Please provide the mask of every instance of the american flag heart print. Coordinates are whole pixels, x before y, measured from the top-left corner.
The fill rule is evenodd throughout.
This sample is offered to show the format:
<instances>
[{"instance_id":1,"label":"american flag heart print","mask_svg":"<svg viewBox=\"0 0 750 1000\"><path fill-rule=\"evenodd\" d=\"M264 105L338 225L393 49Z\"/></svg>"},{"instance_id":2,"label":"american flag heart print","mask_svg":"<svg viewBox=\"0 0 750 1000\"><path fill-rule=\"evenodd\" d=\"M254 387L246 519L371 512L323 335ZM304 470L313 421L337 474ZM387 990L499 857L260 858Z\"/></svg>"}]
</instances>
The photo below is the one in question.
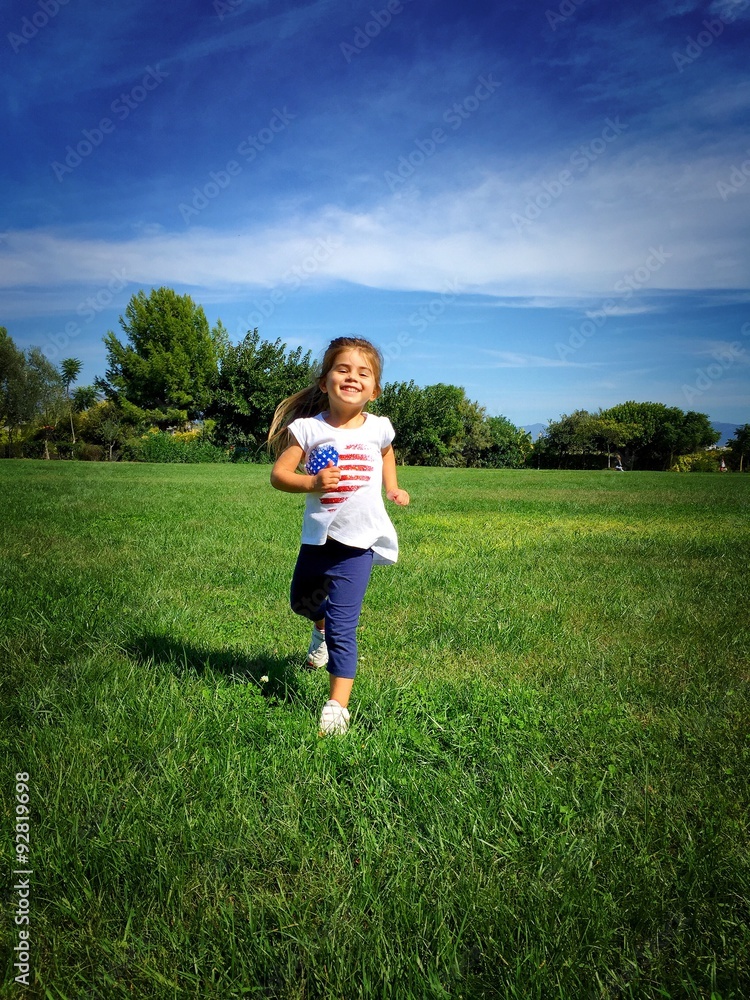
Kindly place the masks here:
<instances>
[{"instance_id":1,"label":"american flag heart print","mask_svg":"<svg viewBox=\"0 0 750 1000\"><path fill-rule=\"evenodd\" d=\"M328 491L321 497L321 504L325 507L333 507L344 502L370 480L374 469L374 460L366 445L360 444L353 444L348 447L346 451L337 455L337 464L342 473L339 482L334 490Z\"/></svg>"},{"instance_id":2,"label":"american flag heart print","mask_svg":"<svg viewBox=\"0 0 750 1000\"><path fill-rule=\"evenodd\" d=\"M334 466L338 466L339 456L337 449L331 444L318 446L311 451L304 468L309 475L315 475L327 466L329 462L333 462Z\"/></svg>"}]
</instances>

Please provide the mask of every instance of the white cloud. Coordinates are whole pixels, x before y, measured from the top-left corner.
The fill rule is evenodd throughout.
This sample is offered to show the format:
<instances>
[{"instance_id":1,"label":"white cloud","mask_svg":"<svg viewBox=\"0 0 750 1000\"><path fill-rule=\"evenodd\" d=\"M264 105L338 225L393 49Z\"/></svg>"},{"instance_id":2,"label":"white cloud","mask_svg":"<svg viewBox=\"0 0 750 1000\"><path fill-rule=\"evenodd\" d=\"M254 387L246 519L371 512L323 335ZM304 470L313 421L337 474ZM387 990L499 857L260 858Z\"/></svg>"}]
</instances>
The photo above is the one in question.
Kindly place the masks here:
<instances>
[{"instance_id":1,"label":"white cloud","mask_svg":"<svg viewBox=\"0 0 750 1000\"><path fill-rule=\"evenodd\" d=\"M601 367L602 362L573 362L550 357L507 351L484 349L478 349L478 353L489 355L494 360L480 365L462 365L458 363L455 367L474 367L483 369L492 368L590 368Z\"/></svg>"},{"instance_id":2,"label":"white cloud","mask_svg":"<svg viewBox=\"0 0 750 1000\"><path fill-rule=\"evenodd\" d=\"M166 284L222 292L346 281L379 289L441 291L449 283L459 283L463 292L522 299L524 304L615 298L619 316L649 309L637 297L657 290L744 289L750 286L750 268L745 249L750 223L750 198L720 199L716 185L728 167L713 157L682 159L663 148L648 155L635 148L602 158L552 198L543 186L555 176L544 171L529 176L523 164L511 173L487 172L480 183L462 188L447 178L442 192L415 204L389 196L358 214L330 205L306 215L300 211L265 227L238 222L226 233L205 225L170 233L143 222L132 238L120 241L96 239L60 230L10 230L0 245L0 287L11 289L74 285L85 287L106 285L114 273L124 273L129 282L148 285ZM512 220L534 203L542 206L533 220L519 227Z\"/></svg>"}]
</instances>

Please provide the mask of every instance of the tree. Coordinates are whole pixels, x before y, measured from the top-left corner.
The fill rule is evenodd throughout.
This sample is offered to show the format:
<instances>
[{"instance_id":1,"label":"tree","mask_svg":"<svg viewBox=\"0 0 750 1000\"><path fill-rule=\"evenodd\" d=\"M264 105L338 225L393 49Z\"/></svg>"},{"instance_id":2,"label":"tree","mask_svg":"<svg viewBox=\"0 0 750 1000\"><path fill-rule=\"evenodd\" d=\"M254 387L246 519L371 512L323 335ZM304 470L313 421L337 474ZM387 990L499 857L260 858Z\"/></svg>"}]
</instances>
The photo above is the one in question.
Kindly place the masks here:
<instances>
[{"instance_id":1,"label":"tree","mask_svg":"<svg viewBox=\"0 0 750 1000\"><path fill-rule=\"evenodd\" d=\"M466 464L462 455L467 423L475 422L477 415L471 413L463 388L440 383L422 388L411 382L385 384L380 397L373 406L373 411L389 417L397 431L394 448L401 462L413 465L450 466Z\"/></svg>"},{"instance_id":2,"label":"tree","mask_svg":"<svg viewBox=\"0 0 750 1000\"><path fill-rule=\"evenodd\" d=\"M74 358L63 359L60 368L60 372L64 387L65 395L68 401L72 441L75 445L75 431L73 421L73 407L70 394L70 384L75 381L80 373L82 366L82 362Z\"/></svg>"},{"instance_id":3,"label":"tree","mask_svg":"<svg viewBox=\"0 0 750 1000\"><path fill-rule=\"evenodd\" d=\"M625 449L628 444L639 432L639 425L616 420L601 410L595 415L591 417L590 428L595 443L601 450L606 450L607 458L607 468L611 469L611 456L614 449Z\"/></svg>"},{"instance_id":4,"label":"tree","mask_svg":"<svg viewBox=\"0 0 750 1000\"><path fill-rule=\"evenodd\" d=\"M273 343L261 340L257 329L248 332L239 345L229 345L223 356L213 398L205 413L206 417L217 419L214 437L218 444L258 449L262 447L267 437L275 409L282 400L311 384L314 378L314 369L309 351L303 354L301 346L287 353L287 346L279 338Z\"/></svg>"},{"instance_id":5,"label":"tree","mask_svg":"<svg viewBox=\"0 0 750 1000\"><path fill-rule=\"evenodd\" d=\"M80 419L81 423L80 429L81 437L89 442L102 445L107 449L108 459L112 461L112 456L114 445L123 440L127 431L122 412L116 403L110 400L96 401L83 412Z\"/></svg>"},{"instance_id":6,"label":"tree","mask_svg":"<svg viewBox=\"0 0 750 1000\"><path fill-rule=\"evenodd\" d=\"M77 387L74 391L72 397L72 402L73 408L76 413L81 413L87 410L97 402L100 394L96 386L92 385Z\"/></svg>"},{"instance_id":7,"label":"tree","mask_svg":"<svg viewBox=\"0 0 750 1000\"><path fill-rule=\"evenodd\" d=\"M33 403L34 417L44 434L44 458L49 460L49 433L55 431L58 422L65 414L67 407L62 378L60 374L39 348L32 347L25 352L26 366L26 388L30 399Z\"/></svg>"},{"instance_id":8,"label":"tree","mask_svg":"<svg viewBox=\"0 0 750 1000\"><path fill-rule=\"evenodd\" d=\"M595 429L592 416L587 410L577 410L569 415L562 415L558 421L550 421L537 447L540 457L546 457L557 460L558 468L569 467L579 467L585 464L582 456L594 454L598 451L595 440Z\"/></svg>"},{"instance_id":9,"label":"tree","mask_svg":"<svg viewBox=\"0 0 750 1000\"><path fill-rule=\"evenodd\" d=\"M5 327L0 327L0 423L8 428L8 455L12 453L14 432L18 430L34 416L34 401L28 391L27 381L26 360L24 353L16 347Z\"/></svg>"},{"instance_id":10,"label":"tree","mask_svg":"<svg viewBox=\"0 0 750 1000\"><path fill-rule=\"evenodd\" d=\"M464 392L464 398L459 402L458 412L463 425L462 430L459 456L460 464L470 467L477 467L483 465L483 456L488 452L492 445L492 438L485 408L467 398Z\"/></svg>"},{"instance_id":11,"label":"tree","mask_svg":"<svg viewBox=\"0 0 750 1000\"><path fill-rule=\"evenodd\" d=\"M624 425L631 425L632 431L627 450L630 465L650 462L653 451L653 445L666 408L663 404L643 403L629 401L600 412L600 417Z\"/></svg>"},{"instance_id":12,"label":"tree","mask_svg":"<svg viewBox=\"0 0 750 1000\"><path fill-rule=\"evenodd\" d=\"M743 472L744 459L750 452L750 424L747 423L736 428L733 438L729 440L728 445L733 459L738 460L738 466L739 472Z\"/></svg>"},{"instance_id":13,"label":"tree","mask_svg":"<svg viewBox=\"0 0 750 1000\"><path fill-rule=\"evenodd\" d=\"M661 403L629 401L601 412L600 416L622 425L632 424L628 448L632 463L646 469L669 469L679 456L693 453L714 444L719 440L720 434L714 430L707 415L690 411L686 413L677 407L669 407Z\"/></svg>"},{"instance_id":14,"label":"tree","mask_svg":"<svg viewBox=\"0 0 750 1000\"><path fill-rule=\"evenodd\" d=\"M124 346L111 330L104 338L108 362L106 379L98 379L96 385L114 402L126 401L158 424L168 424L174 414L186 413L186 420L201 417L211 401L218 374L218 358L223 342L223 327L217 326L212 335L202 307L196 306L189 295L180 295L170 288L160 287L148 295L142 290L132 297L119 321L129 343Z\"/></svg>"},{"instance_id":15,"label":"tree","mask_svg":"<svg viewBox=\"0 0 750 1000\"><path fill-rule=\"evenodd\" d=\"M438 466L446 465L450 466L463 465L462 452L465 442L466 427L463 416L472 421L466 409L468 402L464 388L450 384L438 383L426 387L423 391L427 421L424 431L423 452L419 464Z\"/></svg>"},{"instance_id":16,"label":"tree","mask_svg":"<svg viewBox=\"0 0 750 1000\"><path fill-rule=\"evenodd\" d=\"M503 416L495 416L487 418L487 426L490 438L490 446L481 456L481 464L488 467L497 468L518 468L524 465L533 448L531 435L526 431L516 426L507 418Z\"/></svg>"},{"instance_id":17,"label":"tree","mask_svg":"<svg viewBox=\"0 0 750 1000\"><path fill-rule=\"evenodd\" d=\"M386 383L378 399L369 406L373 412L388 417L394 425L397 434L394 444L394 450L400 464L418 464L416 456L422 453L423 428L427 418L425 402L422 389L412 382Z\"/></svg>"}]
</instances>

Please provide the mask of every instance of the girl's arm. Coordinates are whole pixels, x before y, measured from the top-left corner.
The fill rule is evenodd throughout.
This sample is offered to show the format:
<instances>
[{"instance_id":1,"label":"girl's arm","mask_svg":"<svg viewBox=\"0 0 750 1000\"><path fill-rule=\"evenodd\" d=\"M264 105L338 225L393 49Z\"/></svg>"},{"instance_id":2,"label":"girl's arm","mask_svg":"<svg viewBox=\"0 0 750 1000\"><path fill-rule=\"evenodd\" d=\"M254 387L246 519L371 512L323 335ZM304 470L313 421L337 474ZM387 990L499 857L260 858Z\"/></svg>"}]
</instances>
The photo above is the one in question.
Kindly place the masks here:
<instances>
[{"instance_id":1,"label":"girl's arm","mask_svg":"<svg viewBox=\"0 0 750 1000\"><path fill-rule=\"evenodd\" d=\"M314 476L300 473L296 471L299 465L304 460L304 450L297 444L293 444L284 450L275 462L271 472L270 480L273 487L283 492L296 493L304 493L323 492L334 489L340 478L341 474L338 468L331 463Z\"/></svg>"},{"instance_id":2,"label":"girl's arm","mask_svg":"<svg viewBox=\"0 0 750 1000\"><path fill-rule=\"evenodd\" d=\"M399 505L408 505L410 501L408 492L398 487L396 469L395 454L391 445L382 450L383 464L383 484L386 491L386 497Z\"/></svg>"}]
</instances>

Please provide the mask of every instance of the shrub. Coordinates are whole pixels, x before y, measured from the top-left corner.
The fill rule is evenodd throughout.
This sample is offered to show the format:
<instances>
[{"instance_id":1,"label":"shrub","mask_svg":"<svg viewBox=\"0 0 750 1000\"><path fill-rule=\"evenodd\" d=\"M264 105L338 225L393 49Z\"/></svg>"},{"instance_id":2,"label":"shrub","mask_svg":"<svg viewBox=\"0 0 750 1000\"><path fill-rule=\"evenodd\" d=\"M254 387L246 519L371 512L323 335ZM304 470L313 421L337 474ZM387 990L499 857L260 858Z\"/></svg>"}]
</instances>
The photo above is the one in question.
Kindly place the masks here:
<instances>
[{"instance_id":1,"label":"shrub","mask_svg":"<svg viewBox=\"0 0 750 1000\"><path fill-rule=\"evenodd\" d=\"M77 442L73 449L73 457L78 460L83 461L102 461L105 457L105 449L102 445L94 444L87 442Z\"/></svg>"},{"instance_id":2,"label":"shrub","mask_svg":"<svg viewBox=\"0 0 750 1000\"><path fill-rule=\"evenodd\" d=\"M198 440L194 437L189 440L184 440L185 434L169 434L153 428L139 439L127 439L122 443L121 456L125 460L159 463L197 463L226 462L230 461L230 455L222 449L208 442Z\"/></svg>"},{"instance_id":3,"label":"shrub","mask_svg":"<svg viewBox=\"0 0 750 1000\"><path fill-rule=\"evenodd\" d=\"M720 453L715 452L710 452L702 451L678 457L670 469L670 471L681 472L718 472L721 457Z\"/></svg>"}]
</instances>

